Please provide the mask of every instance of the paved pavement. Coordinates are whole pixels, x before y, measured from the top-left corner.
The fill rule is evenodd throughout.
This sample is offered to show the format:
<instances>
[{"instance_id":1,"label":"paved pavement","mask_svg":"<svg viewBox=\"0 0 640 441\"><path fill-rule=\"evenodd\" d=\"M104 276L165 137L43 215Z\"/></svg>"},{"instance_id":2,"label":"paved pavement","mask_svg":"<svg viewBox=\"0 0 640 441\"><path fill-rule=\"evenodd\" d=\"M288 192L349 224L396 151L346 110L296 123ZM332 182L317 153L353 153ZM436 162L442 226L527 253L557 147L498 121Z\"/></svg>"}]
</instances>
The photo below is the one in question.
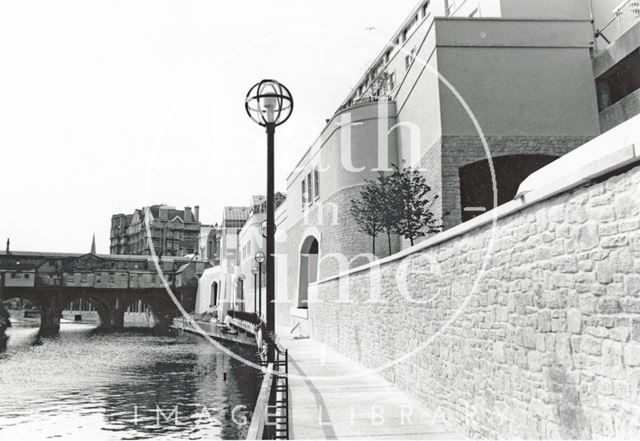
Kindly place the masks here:
<instances>
[{"instance_id":1,"label":"paved pavement","mask_svg":"<svg viewBox=\"0 0 640 441\"><path fill-rule=\"evenodd\" d=\"M360 439L364 438L385 439L464 439L463 434L448 426L439 415L418 403L398 388L377 374L316 341L308 339L297 340L285 337L283 332L279 342L289 350L289 372L304 378L293 377L289 379L291 410L291 439ZM328 379L307 378L315 376L332 377ZM343 378L355 374L362 374L358 377Z\"/></svg>"}]
</instances>

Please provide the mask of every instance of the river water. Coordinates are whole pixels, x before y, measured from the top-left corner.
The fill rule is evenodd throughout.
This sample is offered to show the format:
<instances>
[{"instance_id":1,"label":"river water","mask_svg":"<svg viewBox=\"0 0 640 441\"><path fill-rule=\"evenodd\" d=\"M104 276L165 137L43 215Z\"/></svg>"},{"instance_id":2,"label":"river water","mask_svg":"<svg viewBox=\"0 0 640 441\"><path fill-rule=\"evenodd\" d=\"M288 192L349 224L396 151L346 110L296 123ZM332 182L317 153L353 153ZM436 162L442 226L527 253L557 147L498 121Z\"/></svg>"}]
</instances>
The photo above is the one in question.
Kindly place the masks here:
<instances>
[{"instance_id":1,"label":"river water","mask_svg":"<svg viewBox=\"0 0 640 441\"><path fill-rule=\"evenodd\" d=\"M37 327L15 327L9 329L10 340L7 352L0 354L0 441L28 441L41 439L116 440L163 439L169 440L236 439L245 437L259 389L259 374L253 369L230 357L199 337L186 334L159 337L148 330L128 330L116 333L99 333L91 325L63 324L59 337L37 339ZM246 357L253 357L254 350L234 347L235 351Z\"/></svg>"}]
</instances>

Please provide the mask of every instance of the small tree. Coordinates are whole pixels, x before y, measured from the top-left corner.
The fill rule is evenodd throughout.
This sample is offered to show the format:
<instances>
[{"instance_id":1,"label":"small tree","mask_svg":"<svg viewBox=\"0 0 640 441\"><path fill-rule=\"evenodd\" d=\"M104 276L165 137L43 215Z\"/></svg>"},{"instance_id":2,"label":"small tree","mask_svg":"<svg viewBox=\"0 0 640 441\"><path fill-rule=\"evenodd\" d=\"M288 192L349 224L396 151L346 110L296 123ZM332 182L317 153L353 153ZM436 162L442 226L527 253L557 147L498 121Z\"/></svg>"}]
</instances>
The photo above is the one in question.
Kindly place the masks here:
<instances>
[{"instance_id":1,"label":"small tree","mask_svg":"<svg viewBox=\"0 0 640 441\"><path fill-rule=\"evenodd\" d=\"M431 189L422 173L416 169L408 168L403 168L393 165L394 171L389 177L388 192L394 196L390 200L393 204L391 208L397 215L397 221L393 231L408 239L413 246L416 239L430 233L435 233L442 230L442 225L438 224L431 209L434 202L439 198L435 194L431 200L429 196Z\"/></svg>"},{"instance_id":2,"label":"small tree","mask_svg":"<svg viewBox=\"0 0 640 441\"><path fill-rule=\"evenodd\" d=\"M381 221L380 208L376 198L378 190L377 186L374 182L366 181L367 185L361 193L359 198L351 201L350 213L354 218L361 231L372 236L372 252L375 256L376 236L384 229Z\"/></svg>"},{"instance_id":3,"label":"small tree","mask_svg":"<svg viewBox=\"0 0 640 441\"><path fill-rule=\"evenodd\" d=\"M382 230L386 233L388 241L388 250L389 256L392 252L391 245L391 234L395 233L395 229L398 223L398 218L399 214L396 208L397 204L396 197L394 190L394 183L391 176L386 176L381 172L379 172L375 190L378 213L382 226Z\"/></svg>"},{"instance_id":4,"label":"small tree","mask_svg":"<svg viewBox=\"0 0 640 441\"><path fill-rule=\"evenodd\" d=\"M393 174L385 175L381 171L376 181L366 180L366 185L362 191L359 199L352 200L351 212L361 231L373 236L373 251L375 255L375 243L377 235L381 232L385 232L387 236L389 254L391 254L391 234L399 234L408 239L413 246L416 239L427 234L441 231L442 226L437 223L431 208L438 196L434 195L432 199L428 199L431 189L427 184L425 177L420 171L410 168L401 168L393 164Z\"/></svg>"}]
</instances>

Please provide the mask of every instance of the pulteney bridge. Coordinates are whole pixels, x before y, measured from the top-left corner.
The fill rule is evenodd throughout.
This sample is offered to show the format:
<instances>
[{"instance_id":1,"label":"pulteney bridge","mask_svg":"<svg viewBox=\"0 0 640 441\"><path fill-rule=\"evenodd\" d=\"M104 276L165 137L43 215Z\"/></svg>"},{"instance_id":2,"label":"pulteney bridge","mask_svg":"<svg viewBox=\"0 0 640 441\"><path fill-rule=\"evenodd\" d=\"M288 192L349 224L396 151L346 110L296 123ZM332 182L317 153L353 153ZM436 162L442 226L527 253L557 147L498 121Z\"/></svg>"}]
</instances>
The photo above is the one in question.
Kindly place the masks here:
<instances>
[{"instance_id":1,"label":"pulteney bridge","mask_svg":"<svg viewBox=\"0 0 640 441\"><path fill-rule=\"evenodd\" d=\"M56 334L59 330L61 313L74 300L83 299L90 301L96 308L101 328L122 328L124 324L124 313L129 305L140 300L148 305L152 312L155 324L161 326L168 326L179 311L168 294L151 256L48 253L40 252L0 252L0 299L24 298L38 306L41 313L40 334ZM160 257L159 264L167 282L186 311L193 311L199 276L209 264L178 257Z\"/></svg>"}]
</instances>

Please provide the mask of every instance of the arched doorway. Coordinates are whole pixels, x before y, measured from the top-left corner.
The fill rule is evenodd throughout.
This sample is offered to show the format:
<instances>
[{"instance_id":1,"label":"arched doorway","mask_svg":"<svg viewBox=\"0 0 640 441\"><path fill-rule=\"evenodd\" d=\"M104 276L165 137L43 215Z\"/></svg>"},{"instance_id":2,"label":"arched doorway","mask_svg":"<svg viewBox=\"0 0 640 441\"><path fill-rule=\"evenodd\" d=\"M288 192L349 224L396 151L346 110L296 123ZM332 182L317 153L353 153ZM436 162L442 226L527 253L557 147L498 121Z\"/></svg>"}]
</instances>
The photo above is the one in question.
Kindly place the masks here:
<instances>
[{"instance_id":1,"label":"arched doorway","mask_svg":"<svg viewBox=\"0 0 640 441\"><path fill-rule=\"evenodd\" d=\"M494 202L493 185L488 160L484 159L459 168L459 174L462 222L466 221L494 208ZM504 204L514 198L520 185L529 175L558 158L556 156L544 155L508 155L492 158L495 173L498 198L498 205Z\"/></svg>"},{"instance_id":2,"label":"arched doorway","mask_svg":"<svg viewBox=\"0 0 640 441\"><path fill-rule=\"evenodd\" d=\"M315 283L318 279L318 265L319 261L318 257L319 251L319 244L317 238L310 236L304 240L300 251L299 282L299 287L297 307L303 309L308 308L308 287L310 283Z\"/></svg>"},{"instance_id":3,"label":"arched doorway","mask_svg":"<svg viewBox=\"0 0 640 441\"><path fill-rule=\"evenodd\" d=\"M218 286L219 286L217 281L213 281L211 286L210 301L209 307L210 306L214 306L214 307L218 305Z\"/></svg>"},{"instance_id":4,"label":"arched doorway","mask_svg":"<svg viewBox=\"0 0 640 441\"><path fill-rule=\"evenodd\" d=\"M244 279L240 278L237 280L236 287L236 304L234 308L235 310L239 311L243 311L245 310L244 305Z\"/></svg>"}]
</instances>

